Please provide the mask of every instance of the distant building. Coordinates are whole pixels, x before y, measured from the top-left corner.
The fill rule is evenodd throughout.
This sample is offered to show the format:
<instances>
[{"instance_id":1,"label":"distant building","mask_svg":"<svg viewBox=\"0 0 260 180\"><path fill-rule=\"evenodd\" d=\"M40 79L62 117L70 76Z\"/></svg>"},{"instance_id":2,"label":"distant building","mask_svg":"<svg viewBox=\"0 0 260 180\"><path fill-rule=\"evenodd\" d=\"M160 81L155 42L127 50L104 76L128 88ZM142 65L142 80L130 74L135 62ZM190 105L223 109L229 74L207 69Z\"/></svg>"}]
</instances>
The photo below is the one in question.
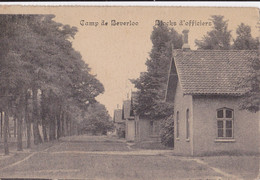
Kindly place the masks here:
<instances>
[{"instance_id":1,"label":"distant building","mask_svg":"<svg viewBox=\"0 0 260 180\"><path fill-rule=\"evenodd\" d=\"M192 155L201 155L206 154L227 152L250 153L259 153L259 113L253 113L239 108L239 104L244 91L236 88L239 79L243 78L249 71L247 63L249 58L256 54L256 51L239 50L201 50L191 51L186 44L184 49L174 51L169 78L166 96L166 100L174 103L174 152L181 154Z\"/></svg>"},{"instance_id":2,"label":"distant building","mask_svg":"<svg viewBox=\"0 0 260 180\"><path fill-rule=\"evenodd\" d=\"M160 121L153 120L144 116L138 115L135 111L131 109L132 115L133 113L132 118L134 115L135 127L135 141L160 141ZM131 99L131 108L133 108L136 103L137 94L136 92L132 92Z\"/></svg>"},{"instance_id":3,"label":"distant building","mask_svg":"<svg viewBox=\"0 0 260 180\"><path fill-rule=\"evenodd\" d=\"M135 117L133 113L132 102L132 101L128 99L128 100L123 101L123 109L122 107L123 111L122 110L123 114L123 118L126 122L126 140L129 141L135 141L136 131L136 126Z\"/></svg>"},{"instance_id":4,"label":"distant building","mask_svg":"<svg viewBox=\"0 0 260 180\"><path fill-rule=\"evenodd\" d=\"M136 141L160 141L160 131L161 127L160 125L160 121L156 120L152 120L148 118L144 117L138 115L137 117L136 115L136 122L137 126L136 133Z\"/></svg>"},{"instance_id":5,"label":"distant building","mask_svg":"<svg viewBox=\"0 0 260 180\"><path fill-rule=\"evenodd\" d=\"M160 130L159 122L148 119L138 115L135 111L134 109L134 105L136 102L136 92L132 92L131 97L131 99L128 99L123 101L122 114L122 121L125 122L125 137L127 141L156 141L160 140L159 132ZM118 110L118 114L120 113Z\"/></svg>"},{"instance_id":6,"label":"distant building","mask_svg":"<svg viewBox=\"0 0 260 180\"><path fill-rule=\"evenodd\" d=\"M122 109L121 108L120 110L118 106L116 110L114 110L114 116L113 120L115 125L116 133L120 138L125 138L125 120L123 120L122 115L123 117L122 113Z\"/></svg>"}]
</instances>

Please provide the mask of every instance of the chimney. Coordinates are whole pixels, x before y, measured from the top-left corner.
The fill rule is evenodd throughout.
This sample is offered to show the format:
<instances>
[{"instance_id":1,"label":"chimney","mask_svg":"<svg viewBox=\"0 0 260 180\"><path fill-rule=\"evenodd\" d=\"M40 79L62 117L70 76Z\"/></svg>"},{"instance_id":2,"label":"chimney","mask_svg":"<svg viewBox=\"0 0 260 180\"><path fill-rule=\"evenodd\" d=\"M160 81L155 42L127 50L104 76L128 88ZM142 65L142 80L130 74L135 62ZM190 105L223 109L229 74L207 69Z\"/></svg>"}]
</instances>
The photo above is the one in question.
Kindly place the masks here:
<instances>
[{"instance_id":1,"label":"chimney","mask_svg":"<svg viewBox=\"0 0 260 180\"><path fill-rule=\"evenodd\" d=\"M119 104L117 104L117 109L119 109Z\"/></svg>"},{"instance_id":2,"label":"chimney","mask_svg":"<svg viewBox=\"0 0 260 180\"><path fill-rule=\"evenodd\" d=\"M182 47L183 50L190 50L190 47L188 43L188 36L189 30L186 29L182 31L183 35L183 41L184 43Z\"/></svg>"}]
</instances>

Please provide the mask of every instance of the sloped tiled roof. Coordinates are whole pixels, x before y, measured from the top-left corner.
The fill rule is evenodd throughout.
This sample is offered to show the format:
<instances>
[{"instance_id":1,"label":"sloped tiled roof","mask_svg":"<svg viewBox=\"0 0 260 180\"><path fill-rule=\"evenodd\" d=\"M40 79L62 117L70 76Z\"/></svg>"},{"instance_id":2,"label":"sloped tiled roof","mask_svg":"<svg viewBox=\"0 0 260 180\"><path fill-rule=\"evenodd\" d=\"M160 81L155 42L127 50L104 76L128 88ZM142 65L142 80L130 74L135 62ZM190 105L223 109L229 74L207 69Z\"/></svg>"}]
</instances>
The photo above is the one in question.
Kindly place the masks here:
<instances>
[{"instance_id":1,"label":"sloped tiled roof","mask_svg":"<svg viewBox=\"0 0 260 180\"><path fill-rule=\"evenodd\" d=\"M185 94L213 94L240 95L244 91L241 89L237 89L238 80L245 76L250 70L249 67L249 59L255 55L256 55L257 51L239 50L195 50L197 51L187 50L189 51L176 50L174 53L174 60L176 67L181 86Z\"/></svg>"}]
</instances>

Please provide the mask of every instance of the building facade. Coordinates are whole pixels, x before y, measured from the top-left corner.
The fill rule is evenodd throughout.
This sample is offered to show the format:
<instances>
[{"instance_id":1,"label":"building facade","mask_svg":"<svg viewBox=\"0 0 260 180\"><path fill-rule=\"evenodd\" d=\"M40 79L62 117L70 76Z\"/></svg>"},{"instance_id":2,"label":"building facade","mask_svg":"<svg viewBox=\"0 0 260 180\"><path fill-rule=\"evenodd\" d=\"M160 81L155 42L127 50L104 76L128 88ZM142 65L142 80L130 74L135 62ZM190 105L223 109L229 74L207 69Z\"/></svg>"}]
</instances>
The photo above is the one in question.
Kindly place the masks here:
<instances>
[{"instance_id":1,"label":"building facade","mask_svg":"<svg viewBox=\"0 0 260 180\"><path fill-rule=\"evenodd\" d=\"M116 135L120 138L125 138L126 130L126 123L124 119L123 121L123 118L122 109L117 108L117 109L114 110L114 117L113 119L115 126Z\"/></svg>"},{"instance_id":2,"label":"building facade","mask_svg":"<svg viewBox=\"0 0 260 180\"><path fill-rule=\"evenodd\" d=\"M166 100L174 103L174 150L175 154L194 155L219 154L224 153L252 154L259 153L259 143L260 139L259 126L259 122L260 114L245 110L241 110L240 105L245 89L237 88L239 80L249 73L248 65L249 59L256 55L257 51L213 50L198 50L194 51L188 49L178 50L174 51L170 72L166 96Z\"/></svg>"}]
</instances>

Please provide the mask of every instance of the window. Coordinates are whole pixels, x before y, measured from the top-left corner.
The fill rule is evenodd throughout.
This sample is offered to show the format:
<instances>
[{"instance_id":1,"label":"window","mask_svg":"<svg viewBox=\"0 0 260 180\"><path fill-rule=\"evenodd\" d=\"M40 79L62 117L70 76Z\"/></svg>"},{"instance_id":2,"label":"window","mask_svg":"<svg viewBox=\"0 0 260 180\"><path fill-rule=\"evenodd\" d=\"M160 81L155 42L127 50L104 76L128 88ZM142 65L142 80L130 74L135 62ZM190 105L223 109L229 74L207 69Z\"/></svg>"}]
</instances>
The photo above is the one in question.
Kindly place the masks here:
<instances>
[{"instance_id":1,"label":"window","mask_svg":"<svg viewBox=\"0 0 260 180\"><path fill-rule=\"evenodd\" d=\"M177 111L176 118L176 138L179 138L179 111Z\"/></svg>"},{"instance_id":2,"label":"window","mask_svg":"<svg viewBox=\"0 0 260 180\"><path fill-rule=\"evenodd\" d=\"M233 119L234 121L233 115L233 110L231 109L226 108L222 108L217 110L217 137L220 138L233 138Z\"/></svg>"},{"instance_id":3,"label":"window","mask_svg":"<svg viewBox=\"0 0 260 180\"><path fill-rule=\"evenodd\" d=\"M188 140L190 136L190 128L189 125L190 127L189 122L189 109L187 109L186 112L186 139Z\"/></svg>"}]
</instances>

